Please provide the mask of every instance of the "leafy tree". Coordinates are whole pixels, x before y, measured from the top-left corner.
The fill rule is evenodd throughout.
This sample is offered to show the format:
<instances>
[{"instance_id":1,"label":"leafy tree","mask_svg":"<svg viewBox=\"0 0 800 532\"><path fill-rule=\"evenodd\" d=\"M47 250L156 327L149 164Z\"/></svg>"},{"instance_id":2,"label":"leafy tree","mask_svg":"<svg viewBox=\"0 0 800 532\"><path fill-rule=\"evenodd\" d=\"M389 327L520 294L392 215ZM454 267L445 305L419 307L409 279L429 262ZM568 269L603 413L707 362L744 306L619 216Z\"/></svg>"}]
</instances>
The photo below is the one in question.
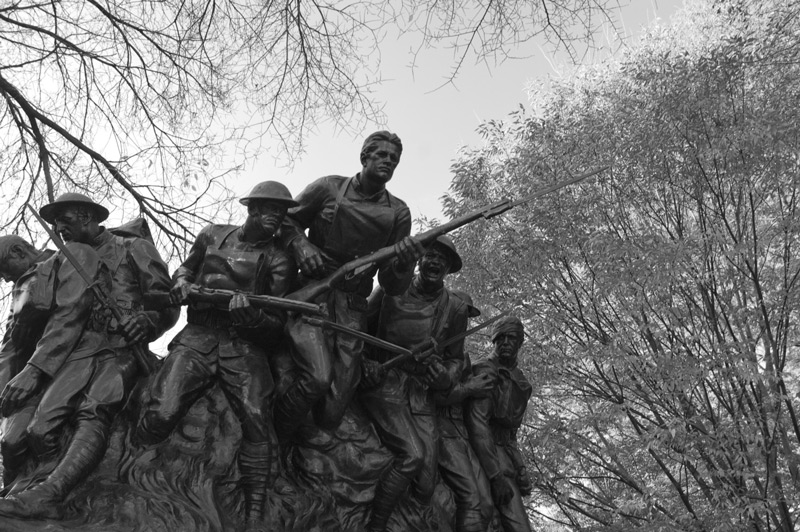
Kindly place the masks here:
<instances>
[{"instance_id":1,"label":"leafy tree","mask_svg":"<svg viewBox=\"0 0 800 532\"><path fill-rule=\"evenodd\" d=\"M13 0L0 7L0 138L2 199L9 205L0 221L3 232L18 231L28 224L23 203L39 204L66 190L83 190L107 202L133 199L133 209L149 218L173 245L179 246L191 238L195 223L219 215L226 196L223 174L243 160L264 134L281 145L289 158L303 151L303 137L324 119L346 129L358 129L368 121L381 121L380 104L371 98L370 87L381 80L376 55L386 31L414 31L420 34L420 49L436 44L454 46L458 60L453 73L472 52L482 59L504 56L516 43L541 33L572 51L571 33L592 34L610 0L528 3L500 2L441 3L417 0L398 2L263 2L247 0L103 0L47 2Z\"/></svg>"},{"instance_id":2,"label":"leafy tree","mask_svg":"<svg viewBox=\"0 0 800 532\"><path fill-rule=\"evenodd\" d=\"M462 154L446 207L452 216L492 199L524 195L567 174L608 163L610 171L482 225L467 226L456 239L468 260L461 281L481 306L516 307L528 324L528 371L535 384L524 441L538 490L530 512L575 530L794 530L798 507L800 426L797 419L797 321L800 232L798 158L800 151L800 2L692 2L670 26L652 29L635 49L601 67L582 70L547 93L532 94L533 112L518 111L507 123L491 122L484 125L485 147Z\"/></svg>"}]
</instances>

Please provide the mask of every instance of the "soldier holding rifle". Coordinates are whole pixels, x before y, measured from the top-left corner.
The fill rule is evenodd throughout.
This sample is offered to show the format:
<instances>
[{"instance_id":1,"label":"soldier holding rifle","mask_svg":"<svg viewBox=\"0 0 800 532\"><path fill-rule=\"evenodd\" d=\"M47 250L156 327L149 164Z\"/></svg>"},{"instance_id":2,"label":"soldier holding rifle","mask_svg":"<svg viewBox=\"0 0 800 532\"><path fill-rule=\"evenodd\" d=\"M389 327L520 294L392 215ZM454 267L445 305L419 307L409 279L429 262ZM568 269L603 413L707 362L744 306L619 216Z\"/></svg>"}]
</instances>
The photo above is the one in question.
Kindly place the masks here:
<instances>
[{"instance_id":1,"label":"soldier holding rifle","mask_svg":"<svg viewBox=\"0 0 800 532\"><path fill-rule=\"evenodd\" d=\"M436 412L433 397L434 390L447 390L459 379L463 368L464 355L463 351L464 339L460 338L435 355L421 354L420 360L409 360L382 375L379 364L389 361L391 356L379 350L369 349L365 364L365 386L360 400L370 416L382 442L394 456L392 464L382 475L377 485L372 508L372 516L367 528L371 532L384 531L396 505L412 483L417 499L424 504L429 504L435 489L439 445ZM452 294L444 285L445 276L460 270L462 262L451 240L446 236L439 236L419 260L419 271L407 291L400 295L389 295L380 286L370 297L370 315L377 315L376 336L411 350L430 342L443 343L466 330L469 309L464 300Z\"/></svg>"},{"instance_id":2,"label":"soldier holding rifle","mask_svg":"<svg viewBox=\"0 0 800 532\"><path fill-rule=\"evenodd\" d=\"M62 501L82 478L93 468L94 462L84 465L79 441L73 442L63 460L43 482L23 491L17 491L13 482L25 460L35 455L40 462L54 461L58 450L58 434L53 438L33 427L43 427L42 420L50 417L52 412L63 409L65 402L63 394L71 390L70 378L74 376L74 368L85 370L94 366L97 358L113 356L107 346L108 340L98 320L98 309L85 281L63 254L39 250L17 235L0 236L0 278L13 283L11 311L0 354L0 384L4 387L0 399L0 412L5 419L2 446L5 492L14 494L0 501L0 514L26 518L58 517ZM86 274L95 282L110 285L110 278L99 257L91 247L81 244L69 244L73 255L78 258ZM80 415L88 404L88 398L83 399L77 409Z\"/></svg>"},{"instance_id":3,"label":"soldier holding rifle","mask_svg":"<svg viewBox=\"0 0 800 532\"><path fill-rule=\"evenodd\" d=\"M184 304L192 292L204 288L236 291L224 307L191 301L188 308L186 327L171 341L169 354L155 378L137 432L137 439L146 442L157 442L166 438L196 400L216 382L227 398L242 427L242 439L238 459L245 504L246 531L260 530L263 524L267 491L274 483L272 461L278 457L277 441L272 422L272 398L274 386L269 364L269 350L277 349L287 316L284 310L273 308L254 308L245 294L263 294L280 297L285 295L294 281L297 268L276 233L289 207L296 205L287 188L274 180L257 184L250 194L240 200L248 213L243 225L209 225L200 232L186 259L175 273L171 296L174 303Z\"/></svg>"},{"instance_id":4,"label":"soldier holding rifle","mask_svg":"<svg viewBox=\"0 0 800 532\"><path fill-rule=\"evenodd\" d=\"M7 388L6 400L14 397L14 386L40 388L48 376L53 378L27 429L27 439L39 457L54 456L60 451L60 442L65 423L74 420L74 432L58 464L43 483L2 502L0 514L23 516L42 511L50 501L62 500L72 487L92 471L104 456L113 419L125 404L141 372L152 364L145 346L175 324L179 310L171 308L148 312L143 309L144 294L153 290L163 290L169 288L169 277L166 265L151 242L146 239L133 236L123 237L106 230L100 223L108 217L109 211L83 194L67 192L39 210L42 222L63 255L83 278L82 292L92 298L91 278L81 257L72 254L45 223L50 223L65 241L86 244L94 250L111 276L111 286L104 292L115 311L114 317L107 306L90 321L84 334L101 333L105 335L104 349L87 355L51 358L51 372L22 372Z\"/></svg>"},{"instance_id":5,"label":"soldier holding rifle","mask_svg":"<svg viewBox=\"0 0 800 532\"><path fill-rule=\"evenodd\" d=\"M388 246L394 246L394 257L338 282L332 288L313 298L314 302L326 302L333 319L340 324L363 332L366 300L372 289L373 276L377 273L379 283L391 296L403 293L410 283L414 264L424 250L418 242L410 238L411 218L407 205L388 191L386 186L400 160L402 145L398 136L385 131L380 131L367 136L360 154L361 170L355 177L329 176L318 179L297 196L298 206L290 209L281 233L301 268L303 285L325 277L347 262ZM362 340L351 335L328 334L301 319L289 322L289 332L294 343L298 378L277 401L275 417L279 432L286 436L293 432L313 408L316 424L326 428L336 428L360 378Z\"/></svg>"}]
</instances>

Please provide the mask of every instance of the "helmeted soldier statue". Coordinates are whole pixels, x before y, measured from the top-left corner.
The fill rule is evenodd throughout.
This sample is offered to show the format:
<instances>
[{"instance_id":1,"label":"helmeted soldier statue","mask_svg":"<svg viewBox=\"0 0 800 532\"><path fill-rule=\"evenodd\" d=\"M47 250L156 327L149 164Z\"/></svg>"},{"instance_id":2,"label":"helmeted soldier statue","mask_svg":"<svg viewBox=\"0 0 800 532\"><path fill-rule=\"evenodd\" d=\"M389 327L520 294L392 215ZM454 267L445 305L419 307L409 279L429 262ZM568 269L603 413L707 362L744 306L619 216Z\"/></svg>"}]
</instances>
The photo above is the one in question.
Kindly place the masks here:
<instances>
[{"instance_id":1,"label":"helmeted soldier statue","mask_svg":"<svg viewBox=\"0 0 800 532\"><path fill-rule=\"evenodd\" d=\"M323 278L348 261L387 246L397 245L397 258L377 268L378 283L390 294L396 295L405 291L413 274L413 266L423 251L421 243L409 237L412 217L406 204L385 189L400 160L403 145L397 136L384 130L368 135L363 144L360 156L361 170L355 177L327 176L313 182L296 197L299 206L291 208L281 231L302 272L301 284ZM314 419L319 426L330 429L337 427L358 383L363 341L348 335L329 335L299 319L290 321L288 329L294 344L294 355L299 377L276 402L276 424L280 433L288 436L314 408ZM315 302L326 303L335 322L363 331L366 298L371 292L375 268L348 279Z\"/></svg>"},{"instance_id":2,"label":"helmeted soldier statue","mask_svg":"<svg viewBox=\"0 0 800 532\"><path fill-rule=\"evenodd\" d=\"M488 375L495 384L491 394L484 398L472 399L466 402L465 420L472 445L490 482L492 496L505 532L530 532L530 524L522 501L520 486L529 484L525 471L520 469L518 448L516 439L532 390L531 386L518 366L517 355L524 339L523 323L517 317L507 316L496 322L492 335L494 350L493 356L474 365L473 371L475 375Z\"/></svg>"},{"instance_id":3,"label":"helmeted soldier statue","mask_svg":"<svg viewBox=\"0 0 800 532\"><path fill-rule=\"evenodd\" d=\"M4 387L0 399L0 413L7 418L2 441L3 462L7 496L0 500L0 515L27 518L55 518L61 515L61 503L75 486L93 470L105 450L104 432L118 405L108 405L99 401L108 397L100 392L106 384L88 378L95 371L102 371L115 352L109 349L103 310L99 308L87 283L62 253L42 252L18 236L0 236L0 273L4 280L14 282L11 313L0 354L0 382ZM68 248L87 276L108 289L111 283L109 273L97 253L88 244L70 243ZM43 481L32 485L27 481L20 489L11 482L25 459L33 458L40 464L53 464L63 450L62 456ZM75 432L64 451L60 445L64 425L74 418Z\"/></svg>"},{"instance_id":4,"label":"helmeted soldier statue","mask_svg":"<svg viewBox=\"0 0 800 532\"><path fill-rule=\"evenodd\" d=\"M391 369L384 375L373 376L375 364L388 361L391 355L378 349L368 349L365 364L365 386L361 395L361 403L369 414L383 444L395 457L378 482L372 507L372 516L367 528L371 532L384 531L393 510L412 483L416 498L424 504L430 503L435 487L439 445L436 413L433 395L435 390L446 390L461 377L464 360L463 338L427 359L411 360L399 367ZM439 236L419 260L419 271L406 291L399 295L390 295L380 286L370 297L370 315L377 315L376 337L412 350L422 348L432 340L439 343L465 331L468 319L468 305L444 286L444 276L461 270L462 262L451 240L446 236Z\"/></svg>"},{"instance_id":5,"label":"helmeted soldier statue","mask_svg":"<svg viewBox=\"0 0 800 532\"><path fill-rule=\"evenodd\" d=\"M257 309L251 306L245 294L284 296L295 281L297 268L295 262L284 250L284 245L276 234L289 207L296 205L288 189L276 181L266 181L256 185L250 194L239 201L247 207L247 217L242 225L209 225L200 232L186 259L175 273L171 297L175 303L184 303L193 287L237 291L225 309L191 301L187 313L187 325L170 343L168 356L155 378L137 430L137 439L147 443L159 442L167 437L193 404L210 386L217 384L228 400L242 427L242 441L239 449L238 463L245 502L246 530L258 530L262 526L267 492L274 482L272 461L277 458L277 441L272 421L272 400L274 385L269 366L269 356L281 338L286 318L285 311Z\"/></svg>"},{"instance_id":6,"label":"helmeted soldier statue","mask_svg":"<svg viewBox=\"0 0 800 532\"><path fill-rule=\"evenodd\" d=\"M455 523L455 532L485 532L488 528L494 511L489 482L472 448L463 419L463 404L467 399L486 397L491 393L494 384L490 376L485 374L473 375L471 363L468 353L464 351L464 364L461 379L449 390L435 394L440 436L439 459L439 471L444 482L451 489L456 506ZM481 311L474 306L471 296L463 292L453 290L453 295L462 299L467 304L469 318L475 318L481 315Z\"/></svg>"}]
</instances>

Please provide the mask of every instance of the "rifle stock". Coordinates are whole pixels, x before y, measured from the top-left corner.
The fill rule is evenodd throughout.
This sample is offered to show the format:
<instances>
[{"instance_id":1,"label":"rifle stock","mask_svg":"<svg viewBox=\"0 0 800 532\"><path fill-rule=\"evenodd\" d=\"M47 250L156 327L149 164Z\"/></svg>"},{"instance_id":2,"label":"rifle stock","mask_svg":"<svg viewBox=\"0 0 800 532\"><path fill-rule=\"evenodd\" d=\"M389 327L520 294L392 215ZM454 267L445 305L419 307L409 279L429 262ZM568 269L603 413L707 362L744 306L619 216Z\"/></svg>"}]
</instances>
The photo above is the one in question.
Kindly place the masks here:
<instances>
[{"instance_id":1,"label":"rifle stock","mask_svg":"<svg viewBox=\"0 0 800 532\"><path fill-rule=\"evenodd\" d=\"M413 236L424 245L430 245L437 237L459 228L480 218L488 219L501 214L520 204L522 204L593 176L609 168L605 166L540 189L530 195L517 200L505 199L480 208L435 227ZM394 258L397 254L395 244L380 249L368 255L363 256L346 263L325 278L315 282L310 283L304 287L286 296L286 298L299 301L311 302L321 295L332 289L336 284L344 280L350 275L355 275Z\"/></svg>"}]
</instances>

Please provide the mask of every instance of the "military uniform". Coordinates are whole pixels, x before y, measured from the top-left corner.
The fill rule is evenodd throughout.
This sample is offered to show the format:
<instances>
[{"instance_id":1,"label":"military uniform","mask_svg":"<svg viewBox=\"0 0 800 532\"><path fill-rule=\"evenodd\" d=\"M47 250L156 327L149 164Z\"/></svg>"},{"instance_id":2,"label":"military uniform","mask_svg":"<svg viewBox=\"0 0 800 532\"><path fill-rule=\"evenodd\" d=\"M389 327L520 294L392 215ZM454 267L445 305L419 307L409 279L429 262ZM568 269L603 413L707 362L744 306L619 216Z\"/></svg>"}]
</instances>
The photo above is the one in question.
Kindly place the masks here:
<instances>
[{"instance_id":1,"label":"military uniform","mask_svg":"<svg viewBox=\"0 0 800 532\"><path fill-rule=\"evenodd\" d=\"M503 476L513 491L513 496L508 504L497 507L505 532L530 532L530 526L517 482L518 466L515 462L516 442L516 433L522 422L532 388L520 369L515 365L512 369L503 365L494 357L475 364L473 371L475 375L488 374L496 384L490 396L482 399L473 399L467 402L465 421L468 429L473 448L490 482Z\"/></svg>"},{"instance_id":2,"label":"military uniform","mask_svg":"<svg viewBox=\"0 0 800 532\"><path fill-rule=\"evenodd\" d=\"M305 238L303 231L308 228L308 240L320 250L324 258L326 275L353 259L398 242L410 234L411 216L406 204L384 189L370 197L363 193L358 177L327 176L315 181L296 197L299 206L290 209L281 231L288 244L297 238ZM291 432L314 406L315 421L321 426L332 429L338 425L360 377L362 341L347 335L331 335L298 319L290 321L289 332L294 343L294 355L299 377L277 402L276 419L283 431ZM370 294L376 268L351 278L318 299L318 303L326 303L332 318L338 323L359 330L365 329L366 297ZM379 283L389 294L400 294L408 287L413 271L398 272L390 262L377 269Z\"/></svg>"},{"instance_id":3,"label":"military uniform","mask_svg":"<svg viewBox=\"0 0 800 532\"><path fill-rule=\"evenodd\" d=\"M16 282L12 294L12 312L0 354L0 374L3 388L26 365L34 366L49 377L48 387L5 421L2 445L6 482L10 481L29 449L41 460L53 458L58 451L64 424L73 417L80 424L104 414L97 406L89 392L79 394L75 384L85 367L114 356L114 352L108 348L104 314L84 280L62 253L46 254L50 257L39 262ZM107 287L111 282L108 272L97 253L88 245L71 243L67 246L88 275Z\"/></svg>"},{"instance_id":4,"label":"military uniform","mask_svg":"<svg viewBox=\"0 0 800 532\"><path fill-rule=\"evenodd\" d=\"M380 480L373 505L373 529L380 530L408 485L413 481L417 497L424 503L429 503L435 488L439 446L437 419L433 392L422 380L425 370L424 364L411 361L402 367L391 369L379 386L362 391L361 402L371 417L382 442L394 455L392 466ZM408 290L400 296L391 296L379 287L370 298L370 308L379 308L376 336L412 350L421 346L431 339L440 343L466 330L467 320L467 305L443 287L431 292L423 291L416 277ZM448 346L441 355L449 383L456 381L463 370L463 339ZM393 356L379 350L370 350L367 356L377 362L385 362Z\"/></svg>"},{"instance_id":5,"label":"military uniform","mask_svg":"<svg viewBox=\"0 0 800 532\"><path fill-rule=\"evenodd\" d=\"M166 438L196 400L214 383L218 384L241 423L243 440L239 452L239 465L246 500L253 498L252 506L263 505L266 491L274 480L270 473L277 441L272 422L272 398L274 387L269 365L270 351L281 337L286 318L285 313L278 311L264 313L261 320L246 327L232 323L228 308L217 308L199 303L191 303L187 312L187 325L170 343L168 356L153 382L149 398L137 432L143 440L156 442ZM296 265L277 238L253 243L242 240L241 226L223 225L209 225L200 232L187 258L174 275L176 280L181 277L204 288L230 290L259 295L285 296L296 275Z\"/></svg>"}]
</instances>

